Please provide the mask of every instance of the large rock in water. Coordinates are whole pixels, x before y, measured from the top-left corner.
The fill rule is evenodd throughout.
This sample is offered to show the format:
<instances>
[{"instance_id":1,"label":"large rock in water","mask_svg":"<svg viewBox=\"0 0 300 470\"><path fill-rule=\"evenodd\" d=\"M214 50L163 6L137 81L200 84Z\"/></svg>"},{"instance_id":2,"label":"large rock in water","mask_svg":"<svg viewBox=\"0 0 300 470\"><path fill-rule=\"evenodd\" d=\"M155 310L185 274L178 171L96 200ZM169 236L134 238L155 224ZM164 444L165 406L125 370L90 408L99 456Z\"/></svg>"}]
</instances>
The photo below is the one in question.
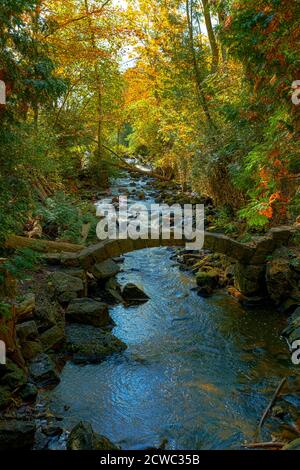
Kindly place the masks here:
<instances>
[{"instance_id":1,"label":"large rock in water","mask_svg":"<svg viewBox=\"0 0 300 470\"><path fill-rule=\"evenodd\" d=\"M121 293L122 290L120 285L116 279L114 278L110 278L105 284L105 300L110 303L114 304L115 303L123 303L123 299Z\"/></svg>"},{"instance_id":2,"label":"large rock in water","mask_svg":"<svg viewBox=\"0 0 300 470\"><path fill-rule=\"evenodd\" d=\"M0 421L0 451L15 450L29 450L33 447L36 428L36 424L32 421L11 420L7 421Z\"/></svg>"},{"instance_id":3,"label":"large rock in water","mask_svg":"<svg viewBox=\"0 0 300 470\"><path fill-rule=\"evenodd\" d=\"M92 273L97 280L106 280L114 276L119 273L120 269L119 265L111 259L106 260L100 263L96 263L91 270Z\"/></svg>"},{"instance_id":4,"label":"large rock in water","mask_svg":"<svg viewBox=\"0 0 300 470\"><path fill-rule=\"evenodd\" d=\"M110 332L104 331L99 328L87 325L73 324L66 326L66 349L74 354L73 361L77 363L99 363L106 357L112 354L121 352L126 349L126 345Z\"/></svg>"},{"instance_id":5,"label":"large rock in water","mask_svg":"<svg viewBox=\"0 0 300 470\"><path fill-rule=\"evenodd\" d=\"M124 301L130 304L138 304L146 302L149 300L149 296L139 288L139 287L132 283L128 283L123 287L122 294Z\"/></svg>"},{"instance_id":6,"label":"large rock in water","mask_svg":"<svg viewBox=\"0 0 300 470\"><path fill-rule=\"evenodd\" d=\"M74 299L69 305L66 311L66 321L72 322L95 326L102 327L106 326L112 322L108 312L108 308L107 304L92 299L86 298L80 299Z\"/></svg>"},{"instance_id":7,"label":"large rock in water","mask_svg":"<svg viewBox=\"0 0 300 470\"><path fill-rule=\"evenodd\" d=\"M94 432L91 425L88 423L81 421L73 428L68 438L67 445L67 450L119 450L120 448L115 445L105 437Z\"/></svg>"},{"instance_id":8,"label":"large rock in water","mask_svg":"<svg viewBox=\"0 0 300 470\"><path fill-rule=\"evenodd\" d=\"M57 385L60 381L60 379L57 372L56 373L55 365L51 359L48 355L43 353L38 356L30 363L29 370L31 377L36 385L40 387L45 387Z\"/></svg>"}]
</instances>

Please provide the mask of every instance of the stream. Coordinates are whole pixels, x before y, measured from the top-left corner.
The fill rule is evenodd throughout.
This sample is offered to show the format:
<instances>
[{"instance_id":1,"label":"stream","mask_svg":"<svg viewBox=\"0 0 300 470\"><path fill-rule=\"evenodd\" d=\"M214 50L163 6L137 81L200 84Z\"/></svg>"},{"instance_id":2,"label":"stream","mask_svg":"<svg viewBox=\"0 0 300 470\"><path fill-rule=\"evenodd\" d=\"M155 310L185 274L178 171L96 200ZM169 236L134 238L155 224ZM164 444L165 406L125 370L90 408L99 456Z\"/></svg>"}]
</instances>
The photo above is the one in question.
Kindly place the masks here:
<instances>
[{"instance_id":1,"label":"stream","mask_svg":"<svg viewBox=\"0 0 300 470\"><path fill-rule=\"evenodd\" d=\"M128 345L128 349L121 354L112 356L97 365L76 365L68 361L61 374L61 382L52 392L47 392L50 408L63 416L65 426L69 429L81 419L91 423L95 431L106 436L124 449L141 449L158 446L162 439L168 439L167 449L239 449L245 441L253 442L257 424L281 378L295 373L286 344L278 335L285 324L285 318L275 311L266 309L245 309L226 293L221 292L209 298L201 298L191 289L196 286L195 278L171 259L175 251L168 248L153 248L126 254L121 273L116 277L121 284L132 282L141 287L151 299L145 304L127 308L120 304L109 309L116 326L112 332ZM140 190L145 191L147 204L153 202L155 190L148 189L146 177L140 181L125 177L113 181L112 195L122 194L122 190L134 191L131 201ZM276 418L269 417L264 426L264 432L268 434L276 423Z\"/></svg>"}]
</instances>

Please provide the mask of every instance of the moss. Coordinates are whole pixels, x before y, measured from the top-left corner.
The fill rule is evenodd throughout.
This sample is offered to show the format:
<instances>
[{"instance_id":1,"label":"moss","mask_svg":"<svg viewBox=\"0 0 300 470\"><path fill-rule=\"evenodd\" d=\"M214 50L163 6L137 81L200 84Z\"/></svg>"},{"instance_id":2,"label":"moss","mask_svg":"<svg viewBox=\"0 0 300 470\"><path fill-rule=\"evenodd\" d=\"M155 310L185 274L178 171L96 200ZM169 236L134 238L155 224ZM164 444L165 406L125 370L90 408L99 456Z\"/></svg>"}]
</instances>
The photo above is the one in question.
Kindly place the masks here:
<instances>
[{"instance_id":1,"label":"moss","mask_svg":"<svg viewBox=\"0 0 300 470\"><path fill-rule=\"evenodd\" d=\"M11 392L8 388L9 387L1 386L0 387L0 410L5 408L10 404L11 398L12 397Z\"/></svg>"},{"instance_id":2,"label":"moss","mask_svg":"<svg viewBox=\"0 0 300 470\"><path fill-rule=\"evenodd\" d=\"M197 285L201 287L207 286L211 287L215 287L217 285L219 278L219 272L213 269L209 269L208 271L199 271L196 275L196 277Z\"/></svg>"},{"instance_id":3,"label":"moss","mask_svg":"<svg viewBox=\"0 0 300 470\"><path fill-rule=\"evenodd\" d=\"M15 364L12 361L8 360L6 366L3 366L5 369L3 374L1 378L1 384L11 390L15 390L15 389L19 388L26 383L27 380L26 373L20 368Z\"/></svg>"}]
</instances>

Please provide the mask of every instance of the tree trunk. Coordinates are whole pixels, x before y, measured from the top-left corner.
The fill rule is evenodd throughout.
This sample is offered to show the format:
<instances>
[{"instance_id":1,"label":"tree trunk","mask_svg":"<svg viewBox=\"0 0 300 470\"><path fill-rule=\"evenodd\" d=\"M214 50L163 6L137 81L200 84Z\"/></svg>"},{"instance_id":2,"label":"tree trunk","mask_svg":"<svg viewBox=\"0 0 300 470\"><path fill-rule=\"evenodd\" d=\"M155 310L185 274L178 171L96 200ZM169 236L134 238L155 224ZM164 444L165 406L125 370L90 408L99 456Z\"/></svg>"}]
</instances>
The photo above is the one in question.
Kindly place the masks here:
<instances>
[{"instance_id":1,"label":"tree trunk","mask_svg":"<svg viewBox=\"0 0 300 470\"><path fill-rule=\"evenodd\" d=\"M216 127L211 117L206 98L203 88L201 75L194 45L194 36L192 20L193 10L192 1L190 5L189 0L186 0L186 10L188 27L189 37L189 44L191 57L194 70L194 73L197 91L199 102L205 114L208 123L210 127L214 128Z\"/></svg>"},{"instance_id":2,"label":"tree trunk","mask_svg":"<svg viewBox=\"0 0 300 470\"><path fill-rule=\"evenodd\" d=\"M223 2L220 2L218 6L218 18L219 24L222 28L224 25L224 24L226 17L226 12L224 7ZM226 64L227 60L227 51L225 46L224 46L221 41L221 51L223 63Z\"/></svg>"},{"instance_id":3,"label":"tree trunk","mask_svg":"<svg viewBox=\"0 0 300 470\"><path fill-rule=\"evenodd\" d=\"M219 64L219 50L215 35L212 24L209 2L208 0L202 0L203 10L205 22L212 53L212 67L211 71L214 73L216 72Z\"/></svg>"},{"instance_id":4,"label":"tree trunk","mask_svg":"<svg viewBox=\"0 0 300 470\"><path fill-rule=\"evenodd\" d=\"M99 177L99 182L103 188L108 188L108 177L104 162L103 161L102 133L102 118L103 114L102 103L102 83L100 70L98 62L96 61L94 67L96 88L97 92L97 148L96 152L97 164L97 170ZM88 19L88 23L90 27L92 48L97 53L97 47L95 35L93 32L93 28L92 19L90 15L90 12L88 0L84 0L85 4L85 8Z\"/></svg>"}]
</instances>

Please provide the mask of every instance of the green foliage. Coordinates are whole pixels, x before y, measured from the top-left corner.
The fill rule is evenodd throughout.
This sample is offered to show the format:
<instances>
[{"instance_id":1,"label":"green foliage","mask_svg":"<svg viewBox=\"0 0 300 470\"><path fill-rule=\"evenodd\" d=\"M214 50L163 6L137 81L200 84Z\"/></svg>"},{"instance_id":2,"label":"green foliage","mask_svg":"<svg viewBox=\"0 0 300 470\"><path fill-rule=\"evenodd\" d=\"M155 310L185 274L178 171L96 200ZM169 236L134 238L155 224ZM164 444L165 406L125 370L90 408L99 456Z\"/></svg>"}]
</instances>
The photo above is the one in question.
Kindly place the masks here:
<instances>
[{"instance_id":1,"label":"green foliage","mask_svg":"<svg viewBox=\"0 0 300 470\"><path fill-rule=\"evenodd\" d=\"M35 211L35 215L42 217L42 225L45 231L53 229L59 239L61 239L75 243L82 243L82 237L81 232L84 224L92 224L89 233L89 239L91 239L95 236L96 230L96 226L98 221L96 217L96 209L91 203L83 203L68 195L61 191L58 191L53 197L45 199L44 204L40 204Z\"/></svg>"},{"instance_id":2,"label":"green foliage","mask_svg":"<svg viewBox=\"0 0 300 470\"><path fill-rule=\"evenodd\" d=\"M23 279L28 271L34 270L40 262L40 255L36 252L31 249L27 248L23 248L16 251L15 255L10 258L7 262L2 265L8 271L9 271L12 276L17 279Z\"/></svg>"},{"instance_id":3,"label":"green foliage","mask_svg":"<svg viewBox=\"0 0 300 470\"><path fill-rule=\"evenodd\" d=\"M233 220L233 214L229 207L223 206L222 208L218 209L214 219L214 226L219 230L225 233L229 234L233 234L237 232L237 228L236 225Z\"/></svg>"},{"instance_id":4,"label":"green foliage","mask_svg":"<svg viewBox=\"0 0 300 470\"><path fill-rule=\"evenodd\" d=\"M0 301L0 319L7 320L8 320L11 318L12 312L11 304L10 304Z\"/></svg>"},{"instance_id":5,"label":"green foliage","mask_svg":"<svg viewBox=\"0 0 300 470\"><path fill-rule=\"evenodd\" d=\"M269 222L268 218L264 215L260 213L265 208L264 204L260 202L255 201L250 203L244 208L239 211L238 214L241 218L246 220L247 224L250 229L256 229L260 230L265 228Z\"/></svg>"}]
</instances>

